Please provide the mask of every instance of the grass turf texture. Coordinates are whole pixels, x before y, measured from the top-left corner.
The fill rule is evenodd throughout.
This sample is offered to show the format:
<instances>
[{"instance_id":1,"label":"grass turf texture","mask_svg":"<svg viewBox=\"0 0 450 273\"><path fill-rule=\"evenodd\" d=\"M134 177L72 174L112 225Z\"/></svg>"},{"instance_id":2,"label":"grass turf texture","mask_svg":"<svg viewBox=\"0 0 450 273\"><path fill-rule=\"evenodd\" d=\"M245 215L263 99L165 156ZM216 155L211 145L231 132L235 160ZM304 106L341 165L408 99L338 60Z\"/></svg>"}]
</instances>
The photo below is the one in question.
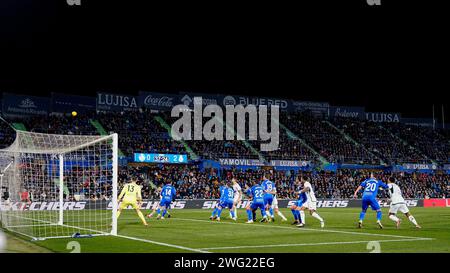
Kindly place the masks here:
<instances>
[{"instance_id":1,"label":"grass turf texture","mask_svg":"<svg viewBox=\"0 0 450 273\"><path fill-rule=\"evenodd\" d=\"M50 239L33 243L55 252L71 252L67 248L67 244L71 241L76 241L80 243L82 253L99 252L142 253L197 252L256 253L311 252L332 253L369 252L373 249L368 249L368 241L378 241L381 247L380 252L450 252L450 208L412 208L411 211L423 229L417 229L402 215L398 214L399 218L403 220L400 229L396 229L394 223L388 217L387 209L383 209L383 223L386 227L381 231L375 224L375 213L369 210L366 216L363 229L356 228L360 210L355 208L331 208L318 210L319 214L325 219L326 225L325 229L321 229L318 221L307 213L306 218L307 225L304 229L290 225L293 220L291 212L285 208L281 210L288 218L288 222L281 222L280 218L276 216L276 223L261 223L245 224L246 214L243 209L238 210L239 218L237 222L228 219L228 211L222 212L222 222L217 222L208 220L211 210L172 210L173 218L161 220L154 218L148 220L150 227L144 227L133 210L124 211L119 219L118 234L125 237L101 236L93 238L75 239ZM261 219L259 211L257 215Z\"/></svg>"}]
</instances>

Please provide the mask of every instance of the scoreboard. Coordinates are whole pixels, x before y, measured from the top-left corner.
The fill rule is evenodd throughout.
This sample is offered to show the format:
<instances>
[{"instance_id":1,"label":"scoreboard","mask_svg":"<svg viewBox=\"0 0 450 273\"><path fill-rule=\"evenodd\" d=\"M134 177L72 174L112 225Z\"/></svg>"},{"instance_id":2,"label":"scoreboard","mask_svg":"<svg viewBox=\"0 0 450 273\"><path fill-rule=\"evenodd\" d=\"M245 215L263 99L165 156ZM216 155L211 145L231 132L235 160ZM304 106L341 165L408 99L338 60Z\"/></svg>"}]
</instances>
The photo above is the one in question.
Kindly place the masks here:
<instances>
[{"instance_id":1,"label":"scoreboard","mask_svg":"<svg viewBox=\"0 0 450 273\"><path fill-rule=\"evenodd\" d=\"M148 163L158 163L179 164L184 164L188 163L188 160L187 155L183 154L168 154L146 153L135 153L134 156L134 160L135 162Z\"/></svg>"}]
</instances>

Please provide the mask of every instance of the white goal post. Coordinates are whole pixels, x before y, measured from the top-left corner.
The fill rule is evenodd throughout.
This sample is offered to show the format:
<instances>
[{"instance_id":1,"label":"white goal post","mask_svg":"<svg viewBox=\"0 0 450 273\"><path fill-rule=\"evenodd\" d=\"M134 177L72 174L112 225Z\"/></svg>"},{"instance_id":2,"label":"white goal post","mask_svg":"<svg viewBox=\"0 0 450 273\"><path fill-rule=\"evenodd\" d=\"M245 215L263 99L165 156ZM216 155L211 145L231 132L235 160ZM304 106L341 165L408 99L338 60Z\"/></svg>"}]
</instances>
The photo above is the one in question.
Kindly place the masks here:
<instances>
[{"instance_id":1,"label":"white goal post","mask_svg":"<svg viewBox=\"0 0 450 273\"><path fill-rule=\"evenodd\" d=\"M58 135L29 132L17 130L15 142L7 149L0 149L0 222L2 227L13 232L38 240L79 236L117 235L117 198L118 160L118 134L103 136L77 135Z\"/></svg>"}]
</instances>

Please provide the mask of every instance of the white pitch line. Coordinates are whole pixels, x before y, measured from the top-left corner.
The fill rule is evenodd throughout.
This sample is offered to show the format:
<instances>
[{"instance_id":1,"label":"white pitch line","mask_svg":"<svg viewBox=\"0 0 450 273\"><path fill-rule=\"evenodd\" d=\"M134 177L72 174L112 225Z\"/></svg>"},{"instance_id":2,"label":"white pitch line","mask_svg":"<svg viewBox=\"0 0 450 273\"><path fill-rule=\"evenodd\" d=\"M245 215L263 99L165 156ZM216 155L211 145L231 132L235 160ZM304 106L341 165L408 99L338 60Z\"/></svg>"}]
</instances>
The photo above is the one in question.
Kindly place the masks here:
<instances>
[{"instance_id":1,"label":"white pitch line","mask_svg":"<svg viewBox=\"0 0 450 273\"><path fill-rule=\"evenodd\" d=\"M139 238L122 235L116 235L116 237L124 238L127 239L132 240L149 243L158 245L170 247L179 249L191 251L195 252L206 253L211 253L205 250L190 248L182 246L164 243L150 240Z\"/></svg>"},{"instance_id":2,"label":"white pitch line","mask_svg":"<svg viewBox=\"0 0 450 273\"><path fill-rule=\"evenodd\" d=\"M191 251L196 252L205 253L209 253L211 252L191 248L170 244L139 238L122 235L113 235L113 236L127 239L137 241L149 243L159 245L175 248ZM99 232L101 231L96 231L91 229L83 228L73 226L65 225L61 225L63 226L90 231ZM22 218L38 221L39 222L50 223L52 223L47 221L28 218L26 217L19 217ZM49 237L45 239L69 238L72 236L63 236L61 237ZM101 232L101 235L110 235L109 233Z\"/></svg>"},{"instance_id":3,"label":"white pitch line","mask_svg":"<svg viewBox=\"0 0 450 273\"><path fill-rule=\"evenodd\" d=\"M373 242L373 239L372 241L366 240L368 241L356 241L334 242L329 242L309 243L287 244L268 245L264 245L242 246L236 246L222 247L200 248L203 250L212 250L231 249L252 248L261 248L280 247L301 246L306 246L327 245L332 245L353 244L357 244ZM433 240L431 239L394 239L390 240L375 240L380 243L385 242L399 242L412 241Z\"/></svg>"},{"instance_id":4,"label":"white pitch line","mask_svg":"<svg viewBox=\"0 0 450 273\"><path fill-rule=\"evenodd\" d=\"M345 231L335 230L331 230L326 228L322 229L305 228L289 227L280 226L274 225L264 225L255 223L255 224L238 223L228 222L220 222L208 220L193 219L187 218L171 218L171 220L180 220L191 221L204 222L221 224L240 225L259 227L275 228L295 230L311 231L322 232L337 233L357 235L363 235L374 236L387 237L396 238L411 239L432 240L433 238L420 237L406 236L397 235L381 234L372 233L358 232Z\"/></svg>"}]
</instances>

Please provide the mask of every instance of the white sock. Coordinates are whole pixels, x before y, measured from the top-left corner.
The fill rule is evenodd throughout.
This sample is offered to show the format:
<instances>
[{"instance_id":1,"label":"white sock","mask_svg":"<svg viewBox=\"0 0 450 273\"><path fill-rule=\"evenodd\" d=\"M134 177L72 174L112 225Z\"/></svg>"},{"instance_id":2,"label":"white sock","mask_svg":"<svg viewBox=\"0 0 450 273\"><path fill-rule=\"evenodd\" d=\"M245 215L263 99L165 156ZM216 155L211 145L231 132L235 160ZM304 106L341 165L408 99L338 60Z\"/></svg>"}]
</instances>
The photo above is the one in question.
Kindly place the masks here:
<instances>
[{"instance_id":1,"label":"white sock","mask_svg":"<svg viewBox=\"0 0 450 273\"><path fill-rule=\"evenodd\" d=\"M288 219L280 212L282 211L279 211L277 212L278 216L279 216L284 220L286 221Z\"/></svg>"},{"instance_id":2,"label":"white sock","mask_svg":"<svg viewBox=\"0 0 450 273\"><path fill-rule=\"evenodd\" d=\"M399 220L399 218L394 215L389 215L389 219L390 219L395 222L398 222Z\"/></svg>"},{"instance_id":3,"label":"white sock","mask_svg":"<svg viewBox=\"0 0 450 273\"><path fill-rule=\"evenodd\" d=\"M312 216L317 219L321 222L323 222L323 220L315 211L314 213L313 211Z\"/></svg>"},{"instance_id":4,"label":"white sock","mask_svg":"<svg viewBox=\"0 0 450 273\"><path fill-rule=\"evenodd\" d=\"M306 224L305 219L305 215L304 211L301 210L300 213L301 222L304 224Z\"/></svg>"},{"instance_id":5,"label":"white sock","mask_svg":"<svg viewBox=\"0 0 450 273\"><path fill-rule=\"evenodd\" d=\"M416 220L415 219L411 214L408 218L413 224L417 226L418 225Z\"/></svg>"}]
</instances>

